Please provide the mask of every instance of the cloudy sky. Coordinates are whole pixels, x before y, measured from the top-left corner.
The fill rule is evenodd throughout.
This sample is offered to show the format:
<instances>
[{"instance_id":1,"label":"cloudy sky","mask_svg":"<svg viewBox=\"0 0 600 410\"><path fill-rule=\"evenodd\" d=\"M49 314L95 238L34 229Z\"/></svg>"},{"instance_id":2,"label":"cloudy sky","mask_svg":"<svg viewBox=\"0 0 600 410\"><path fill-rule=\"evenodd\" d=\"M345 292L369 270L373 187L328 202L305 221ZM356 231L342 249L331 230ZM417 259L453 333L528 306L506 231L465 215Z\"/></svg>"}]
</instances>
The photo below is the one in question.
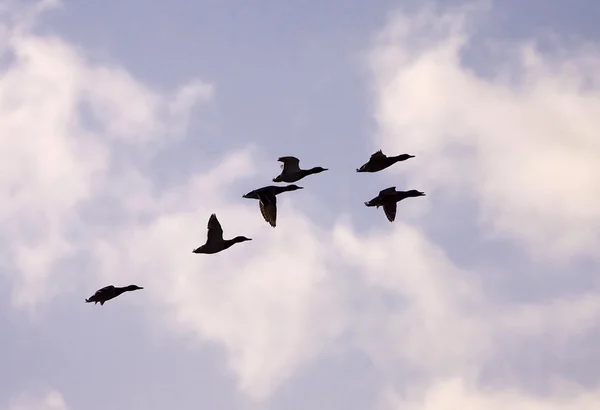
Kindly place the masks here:
<instances>
[{"instance_id":1,"label":"cloudy sky","mask_svg":"<svg viewBox=\"0 0 600 410\"><path fill-rule=\"evenodd\" d=\"M166 409L271 410L597 410L600 406L600 285L599 280L600 202L600 3L589 0L499 0L495 2L356 0L287 1L180 0L162 1L17 0L0 2L0 221L0 296L0 410L162 410ZM304 167L323 166L331 170L300 181L305 190L280 195L277 229L262 220L257 201L241 198L248 191L272 183L283 155L297 155ZM254 238L217 255L194 255L190 251L204 242L209 214L217 213L227 237L242 235ZM426 191L427 196L400 202L396 222L389 224L382 211L362 204L388 186ZM376 174L358 174L354 171L378 148L389 154L411 153L417 157ZM84 304L84 299L107 284L144 286L102 305Z\"/></svg>"}]
</instances>

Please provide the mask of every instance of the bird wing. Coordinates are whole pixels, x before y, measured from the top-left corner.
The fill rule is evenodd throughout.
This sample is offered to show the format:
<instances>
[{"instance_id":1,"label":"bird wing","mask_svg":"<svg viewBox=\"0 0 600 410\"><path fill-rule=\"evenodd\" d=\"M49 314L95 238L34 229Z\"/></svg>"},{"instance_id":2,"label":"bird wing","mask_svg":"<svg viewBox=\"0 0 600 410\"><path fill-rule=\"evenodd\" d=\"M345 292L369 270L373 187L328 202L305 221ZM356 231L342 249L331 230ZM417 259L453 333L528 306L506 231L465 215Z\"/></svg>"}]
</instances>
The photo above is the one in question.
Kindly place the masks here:
<instances>
[{"instance_id":1,"label":"bird wing","mask_svg":"<svg viewBox=\"0 0 600 410\"><path fill-rule=\"evenodd\" d=\"M212 213L210 217L207 226L207 243L217 241L223 241L223 230L220 223L217 218L216 214Z\"/></svg>"},{"instance_id":2,"label":"bird wing","mask_svg":"<svg viewBox=\"0 0 600 410\"><path fill-rule=\"evenodd\" d=\"M278 161L282 162L282 173L286 174L287 173L295 173L300 172L299 161L299 159L295 157L291 156L286 156L278 158Z\"/></svg>"},{"instance_id":3,"label":"bird wing","mask_svg":"<svg viewBox=\"0 0 600 410\"><path fill-rule=\"evenodd\" d=\"M395 219L397 208L397 203L395 202L391 202L383 205L383 210L387 218L392 223Z\"/></svg>"},{"instance_id":4,"label":"bird wing","mask_svg":"<svg viewBox=\"0 0 600 410\"><path fill-rule=\"evenodd\" d=\"M96 291L92 298L96 298L101 297L104 295L108 295L113 292L114 292L115 288L113 285L108 285Z\"/></svg>"},{"instance_id":5,"label":"bird wing","mask_svg":"<svg viewBox=\"0 0 600 410\"><path fill-rule=\"evenodd\" d=\"M379 194L379 196L384 196L396 193L396 187L394 186L395 187L390 187L380 191Z\"/></svg>"},{"instance_id":6,"label":"bird wing","mask_svg":"<svg viewBox=\"0 0 600 410\"><path fill-rule=\"evenodd\" d=\"M378 150L378 151L371 155L370 160L371 161L376 160L380 160L385 159L388 157L384 154L383 154L382 150Z\"/></svg>"},{"instance_id":7,"label":"bird wing","mask_svg":"<svg viewBox=\"0 0 600 410\"><path fill-rule=\"evenodd\" d=\"M96 294L101 294L114 289L114 287L113 285L109 285L97 290Z\"/></svg>"},{"instance_id":8,"label":"bird wing","mask_svg":"<svg viewBox=\"0 0 600 410\"><path fill-rule=\"evenodd\" d=\"M259 205L261 213L266 222L267 222L273 227L277 226L276 225L277 210L276 206L277 200L275 195L264 194L259 197Z\"/></svg>"}]
</instances>

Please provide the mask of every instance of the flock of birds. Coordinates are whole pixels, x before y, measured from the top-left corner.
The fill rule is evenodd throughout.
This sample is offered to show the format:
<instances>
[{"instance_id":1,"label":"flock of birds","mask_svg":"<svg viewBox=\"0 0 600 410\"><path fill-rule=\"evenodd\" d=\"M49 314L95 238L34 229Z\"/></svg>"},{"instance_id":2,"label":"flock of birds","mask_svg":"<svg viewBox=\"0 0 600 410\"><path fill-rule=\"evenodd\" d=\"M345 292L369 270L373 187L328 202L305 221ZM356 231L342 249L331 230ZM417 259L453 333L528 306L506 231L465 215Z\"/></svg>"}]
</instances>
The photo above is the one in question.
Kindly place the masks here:
<instances>
[{"instance_id":1,"label":"flock of birds","mask_svg":"<svg viewBox=\"0 0 600 410\"><path fill-rule=\"evenodd\" d=\"M276 228L277 210L277 195L285 192L298 190L304 188L291 183L296 182L310 175L319 173L329 170L320 166L309 169L301 169L299 165L299 159L292 156L279 157L278 161L282 162L280 174L271 181L288 183L292 185L281 186L271 185L256 189L244 195L243 198L258 200L260 211L265 221ZM224 239L222 226L214 213L209 218L207 226L207 238L204 244L193 250L194 254L214 254L225 250L237 243L252 240L244 236L240 236L230 239ZM395 220L398 202L409 197L425 196L425 193L417 190L397 191L395 187L390 187L380 191L376 197L365 203L367 207L382 207L385 214L390 223ZM405 154L393 156L387 156L380 150L371 155L370 160L355 171L360 173L364 172L371 173L383 170L398 162L413 158L413 155ZM96 291L90 298L85 299L86 303L94 302L102 305L107 301L116 297L125 292L143 289L143 287L132 285L121 287L110 285Z\"/></svg>"}]
</instances>

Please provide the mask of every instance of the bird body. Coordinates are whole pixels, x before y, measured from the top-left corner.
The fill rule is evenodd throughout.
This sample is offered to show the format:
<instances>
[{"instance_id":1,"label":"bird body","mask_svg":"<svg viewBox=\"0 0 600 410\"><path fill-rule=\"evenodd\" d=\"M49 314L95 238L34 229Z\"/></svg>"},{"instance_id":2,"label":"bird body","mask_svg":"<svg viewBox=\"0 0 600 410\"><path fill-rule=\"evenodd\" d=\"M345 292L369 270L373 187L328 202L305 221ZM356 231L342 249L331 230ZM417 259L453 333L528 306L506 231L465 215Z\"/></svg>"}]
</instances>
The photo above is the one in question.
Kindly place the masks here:
<instances>
[{"instance_id":1,"label":"bird body","mask_svg":"<svg viewBox=\"0 0 600 410\"><path fill-rule=\"evenodd\" d=\"M381 206L389 222L394 222L397 210L397 203L402 200L411 197L425 196L425 193L417 190L401 191L397 191L395 187L390 187L380 191L376 197L365 203L366 207L372 207L374 206L378 208Z\"/></svg>"},{"instance_id":2,"label":"bird body","mask_svg":"<svg viewBox=\"0 0 600 410\"><path fill-rule=\"evenodd\" d=\"M85 299L85 302L88 303L94 302L94 304L100 303L102 305L107 301L112 299L120 295L125 292L130 291L138 290L143 288L136 285L131 285L123 287L116 287L112 285L109 285L96 291L94 295L87 299Z\"/></svg>"},{"instance_id":3,"label":"bird body","mask_svg":"<svg viewBox=\"0 0 600 410\"><path fill-rule=\"evenodd\" d=\"M207 226L207 238L206 243L193 250L193 253L200 254L212 254L220 252L227 249L237 243L253 240L244 236L237 236L231 239L223 239L223 230L221 225L217 218L216 214L212 213L210 217Z\"/></svg>"},{"instance_id":4,"label":"bird body","mask_svg":"<svg viewBox=\"0 0 600 410\"><path fill-rule=\"evenodd\" d=\"M329 170L322 167L314 167L310 169L301 169L299 166L299 159L295 157L291 156L278 157L278 161L282 163L281 167L282 171L277 177L273 179L273 182L280 182L291 183L296 182L303 178L307 176Z\"/></svg>"},{"instance_id":5,"label":"bird body","mask_svg":"<svg viewBox=\"0 0 600 410\"><path fill-rule=\"evenodd\" d=\"M276 227L277 209L277 202L276 195L284 192L297 190L304 188L293 184L292 185L280 186L266 186L252 191L244 195L243 198L252 199L259 199L259 207L262 215L266 222L268 222L272 227Z\"/></svg>"},{"instance_id":6,"label":"bird body","mask_svg":"<svg viewBox=\"0 0 600 410\"><path fill-rule=\"evenodd\" d=\"M384 154L381 150L380 150L371 155L370 160L355 171L360 172L367 172L371 173L380 171L391 166L396 163L402 161L415 157L414 155L404 154L399 155L395 156L388 156Z\"/></svg>"}]
</instances>

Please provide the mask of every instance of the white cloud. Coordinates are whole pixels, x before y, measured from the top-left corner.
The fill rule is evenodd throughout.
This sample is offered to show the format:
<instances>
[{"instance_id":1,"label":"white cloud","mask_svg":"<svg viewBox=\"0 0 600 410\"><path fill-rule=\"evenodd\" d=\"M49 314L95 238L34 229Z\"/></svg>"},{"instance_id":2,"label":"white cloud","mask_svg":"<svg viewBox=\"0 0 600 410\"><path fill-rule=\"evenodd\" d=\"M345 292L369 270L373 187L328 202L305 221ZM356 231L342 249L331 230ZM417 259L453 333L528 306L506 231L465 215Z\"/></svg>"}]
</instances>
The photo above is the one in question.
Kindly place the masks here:
<instances>
[{"instance_id":1,"label":"white cloud","mask_svg":"<svg viewBox=\"0 0 600 410\"><path fill-rule=\"evenodd\" d=\"M4 254L13 261L16 283L14 302L17 306L32 308L40 301L51 296L54 290L46 281L54 263L74 252L74 244L65 240L66 231L77 219L76 207L91 199L106 188L114 154L110 141L115 140L141 148L153 150L174 131L179 131L188 122L188 113L195 101L211 99L211 87L198 81L183 86L172 99L140 83L119 67L91 63L81 51L59 38L34 35L17 24L18 30L13 27L2 48L14 58L0 77L0 133L4 136L0 141L0 162L4 165L0 179L0 189L6 193L0 208L3 230L0 236L6 243ZM14 13L18 16L23 14L20 8Z\"/></svg>"},{"instance_id":2,"label":"white cloud","mask_svg":"<svg viewBox=\"0 0 600 410\"><path fill-rule=\"evenodd\" d=\"M344 327L344 318L334 280L328 277L327 233L320 230L296 212L289 198L279 198L279 226L274 230L263 221L256 201L241 199L242 192L231 193L233 201L224 200L232 180L253 176L253 164L259 161L244 151L224 160L224 164L208 174L216 178L200 177L174 191L161 203L157 197L156 217L147 223L124 226L116 236L107 238L98 245L97 262L103 265L106 281L120 281L139 282L146 287L148 298L158 304L154 319L161 316L165 325L179 333L196 335L199 339L220 342L227 349L230 365L239 377L241 389L251 396L262 398L269 394L299 366L328 344ZM227 251L216 255L194 255L190 251L206 239L206 225L211 212L216 212L228 238L244 234L254 241L235 245ZM225 170L230 170L235 174L219 179ZM223 185L214 185L220 180Z\"/></svg>"},{"instance_id":3,"label":"white cloud","mask_svg":"<svg viewBox=\"0 0 600 410\"><path fill-rule=\"evenodd\" d=\"M49 390L45 392L41 392L24 394L12 400L7 410L67 410L69 409L62 395L58 392L54 390Z\"/></svg>"},{"instance_id":4,"label":"white cloud","mask_svg":"<svg viewBox=\"0 0 600 410\"><path fill-rule=\"evenodd\" d=\"M458 239L469 241L501 236L531 251L533 270L519 273L545 279L537 271L551 261L561 261L565 275L572 271L572 259L579 256L597 257L600 217L595 201L600 197L600 141L595 134L599 126L600 94L598 87L599 50L586 46L575 52L543 55L528 41L503 54L506 63L483 78L465 65L461 55L475 33L467 28L475 16L470 8L443 13L427 7L414 15L397 13L381 32L369 57L376 100L375 116L380 130L375 146L389 153L409 152L419 158L409 167L393 167L385 172L390 175L405 174L408 184L428 192L428 200L446 193L461 205L476 202L480 215L480 237ZM518 359L504 356L507 349L523 349L529 341L541 344L536 354L570 360L573 342L589 339L597 327L600 298L595 287L586 292L559 292L553 301L538 301L533 297L525 304L495 305L485 297L490 290L483 275L477 280L474 272L455 269L434 252L419 252L416 243L427 243L417 235L410 242L413 246L398 247L399 242L384 243L374 237L354 243L352 249L368 256L356 258L367 270L380 269L376 280L387 289L396 288L406 299L422 292L403 313L388 317L388 342L403 340L398 350L413 366L426 371L427 376L413 387L409 395L396 392L389 408L432 410L490 408L511 408L543 410L597 407L599 394L582 388L565 397L536 397L532 392L514 390L522 385ZM503 370L510 373L508 385L490 392L479 383L464 382L478 376L485 366L498 366L504 359ZM577 385L571 374L557 374L541 368L534 372L542 384L559 377ZM421 254L426 259L410 264L406 274L390 269L397 259L418 259ZM412 235L405 226L395 237ZM425 222L429 215L420 214L418 219ZM444 212L439 204L431 212ZM415 265L424 270L413 273ZM512 80L506 80L510 68Z\"/></svg>"},{"instance_id":5,"label":"white cloud","mask_svg":"<svg viewBox=\"0 0 600 410\"><path fill-rule=\"evenodd\" d=\"M528 247L535 257L563 260L582 255L597 257L600 226L600 209L595 205L600 193L600 141L596 132L600 125L600 89L600 52L590 47L558 55L543 55L530 41L507 47L502 65L490 73L491 78L482 78L463 65L462 54L473 34L465 29L464 21L472 21L473 15L464 11L441 14L429 9L414 16L402 15L390 22L379 37L370 58L377 98L376 118L380 128L377 145L391 152L408 150L420 160L413 165L410 181L432 192L443 191L476 194L485 232L510 238ZM506 80L509 70L516 81ZM391 173L403 171L396 167Z\"/></svg>"}]
</instances>

